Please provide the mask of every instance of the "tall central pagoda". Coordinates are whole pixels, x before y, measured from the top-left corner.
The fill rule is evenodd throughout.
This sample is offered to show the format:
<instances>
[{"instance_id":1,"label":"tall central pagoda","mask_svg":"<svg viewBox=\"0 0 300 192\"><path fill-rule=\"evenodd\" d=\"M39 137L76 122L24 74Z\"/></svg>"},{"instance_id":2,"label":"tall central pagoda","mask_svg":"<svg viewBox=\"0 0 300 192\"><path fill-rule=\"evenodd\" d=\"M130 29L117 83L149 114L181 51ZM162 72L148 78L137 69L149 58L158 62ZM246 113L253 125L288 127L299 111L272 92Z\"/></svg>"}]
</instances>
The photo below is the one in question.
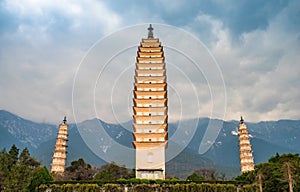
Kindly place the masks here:
<instances>
[{"instance_id":1,"label":"tall central pagoda","mask_svg":"<svg viewBox=\"0 0 300 192\"><path fill-rule=\"evenodd\" d=\"M136 61L136 66L135 75L133 107L134 130L133 134L134 138L133 144L136 150L136 178L147 179L165 179L165 150L167 146L168 135L167 122L168 117L167 113L168 109L167 104L167 90L166 75L165 62L163 48L158 38L154 38L152 25L150 24L148 31L148 38L143 38L138 49Z\"/></svg>"}]
</instances>

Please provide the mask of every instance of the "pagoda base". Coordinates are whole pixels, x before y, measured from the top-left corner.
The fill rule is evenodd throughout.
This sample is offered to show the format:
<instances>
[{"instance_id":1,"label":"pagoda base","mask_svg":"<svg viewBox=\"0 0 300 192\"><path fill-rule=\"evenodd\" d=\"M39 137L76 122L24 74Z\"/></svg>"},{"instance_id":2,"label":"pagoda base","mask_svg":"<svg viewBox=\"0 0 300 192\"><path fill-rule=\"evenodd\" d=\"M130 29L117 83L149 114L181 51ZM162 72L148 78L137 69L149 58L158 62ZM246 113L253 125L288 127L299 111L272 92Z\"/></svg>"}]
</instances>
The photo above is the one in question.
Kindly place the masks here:
<instances>
[{"instance_id":1,"label":"pagoda base","mask_svg":"<svg viewBox=\"0 0 300 192\"><path fill-rule=\"evenodd\" d=\"M164 180L165 179L164 172L162 169L137 169L136 172L136 178L141 179L155 180L158 179Z\"/></svg>"}]
</instances>

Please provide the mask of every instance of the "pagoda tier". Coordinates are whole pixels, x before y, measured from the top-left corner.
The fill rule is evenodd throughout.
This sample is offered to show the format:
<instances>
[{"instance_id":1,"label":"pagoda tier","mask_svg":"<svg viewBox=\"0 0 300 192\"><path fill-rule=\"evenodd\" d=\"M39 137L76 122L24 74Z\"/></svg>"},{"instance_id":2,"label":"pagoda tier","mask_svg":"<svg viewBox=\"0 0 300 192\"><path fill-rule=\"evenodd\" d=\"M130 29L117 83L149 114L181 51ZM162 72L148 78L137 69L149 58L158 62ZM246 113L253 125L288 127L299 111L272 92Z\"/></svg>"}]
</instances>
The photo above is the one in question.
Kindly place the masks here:
<instances>
[{"instance_id":1,"label":"pagoda tier","mask_svg":"<svg viewBox=\"0 0 300 192\"><path fill-rule=\"evenodd\" d=\"M166 77L164 76L136 76L135 78L135 82L141 84L145 83L149 84L156 83L165 83L166 81ZM150 69L149 72L151 71Z\"/></svg>"},{"instance_id":2,"label":"pagoda tier","mask_svg":"<svg viewBox=\"0 0 300 192\"><path fill-rule=\"evenodd\" d=\"M142 39L142 40L138 49L136 60L135 80L133 93L134 97L133 102L133 110L134 130L133 134L134 140L133 144L136 150L136 177L146 179L165 179L165 148L167 147L168 133L168 128L167 120L168 122L167 92L166 73L164 53L159 39L153 37L152 26L150 25L148 34L148 38Z\"/></svg>"},{"instance_id":3,"label":"pagoda tier","mask_svg":"<svg viewBox=\"0 0 300 192\"><path fill-rule=\"evenodd\" d=\"M134 124L134 132L142 133L144 132L148 133L149 132L163 132L167 131L167 125L166 123L164 124L157 124L159 125L153 124ZM156 131L153 131L154 130Z\"/></svg>"},{"instance_id":4,"label":"pagoda tier","mask_svg":"<svg viewBox=\"0 0 300 192\"><path fill-rule=\"evenodd\" d=\"M165 83L161 84L157 83L156 84L142 83L138 83L140 84L135 84L135 90L138 91L161 91L166 90L166 88L167 84Z\"/></svg>"},{"instance_id":5,"label":"pagoda tier","mask_svg":"<svg viewBox=\"0 0 300 192\"><path fill-rule=\"evenodd\" d=\"M167 91L154 91L148 90L150 91L134 91L134 97L138 99L162 99L166 98L167 94Z\"/></svg>"},{"instance_id":6,"label":"pagoda tier","mask_svg":"<svg viewBox=\"0 0 300 192\"><path fill-rule=\"evenodd\" d=\"M135 141L134 144L134 145L136 148L140 148L141 150L142 152L142 150L147 151L147 149L152 148L158 148L159 146L164 147L167 145L167 141L161 141L157 142L159 141L147 142L139 142Z\"/></svg>"},{"instance_id":7,"label":"pagoda tier","mask_svg":"<svg viewBox=\"0 0 300 192\"><path fill-rule=\"evenodd\" d=\"M139 107L163 107L167 106L167 100L166 98L162 99L155 99L151 98L153 99L135 99L133 100L134 104L134 106Z\"/></svg>"},{"instance_id":8,"label":"pagoda tier","mask_svg":"<svg viewBox=\"0 0 300 192\"><path fill-rule=\"evenodd\" d=\"M161 52L162 51L162 47L139 47L139 51L144 53L144 54L148 53L152 53ZM147 41L147 39L144 39L144 41Z\"/></svg>"},{"instance_id":9,"label":"pagoda tier","mask_svg":"<svg viewBox=\"0 0 300 192\"><path fill-rule=\"evenodd\" d=\"M254 163L251 146L250 142L250 138L249 136L247 127L242 117L241 119L238 130L239 140L240 155L240 159L241 173L243 173L254 170Z\"/></svg>"},{"instance_id":10,"label":"pagoda tier","mask_svg":"<svg viewBox=\"0 0 300 192\"><path fill-rule=\"evenodd\" d=\"M153 63L136 63L136 69L141 70L145 69L146 70L154 70L165 69L165 67L164 63L160 62L162 63L155 63L151 62Z\"/></svg>"},{"instance_id":11,"label":"pagoda tier","mask_svg":"<svg viewBox=\"0 0 300 192\"><path fill-rule=\"evenodd\" d=\"M67 150L68 132L68 126L66 123L66 117L65 117L62 124L60 124L58 133L56 141L55 148L52 160L51 168L51 172L53 173L60 174L60 175L64 173L65 169L66 160L67 156Z\"/></svg>"},{"instance_id":12,"label":"pagoda tier","mask_svg":"<svg viewBox=\"0 0 300 192\"><path fill-rule=\"evenodd\" d=\"M166 74L166 70L164 69L155 69L151 70L151 74L149 74L149 69L139 69L135 71L136 73L136 75L143 76L165 76Z\"/></svg>"},{"instance_id":13,"label":"pagoda tier","mask_svg":"<svg viewBox=\"0 0 300 192\"><path fill-rule=\"evenodd\" d=\"M153 115L162 115L166 114L167 110L167 107L151 107L153 108L145 107L134 107L134 113L138 115L148 115L146 116Z\"/></svg>"}]
</instances>

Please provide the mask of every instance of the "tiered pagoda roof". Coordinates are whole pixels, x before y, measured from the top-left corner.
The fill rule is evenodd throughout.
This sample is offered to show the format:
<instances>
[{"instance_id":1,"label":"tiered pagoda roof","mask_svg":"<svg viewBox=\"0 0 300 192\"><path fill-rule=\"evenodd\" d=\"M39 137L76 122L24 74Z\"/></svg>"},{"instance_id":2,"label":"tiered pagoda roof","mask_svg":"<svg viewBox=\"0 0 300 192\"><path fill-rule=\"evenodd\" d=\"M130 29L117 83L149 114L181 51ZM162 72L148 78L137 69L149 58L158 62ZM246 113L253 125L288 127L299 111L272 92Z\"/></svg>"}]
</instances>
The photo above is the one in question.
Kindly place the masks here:
<instances>
[{"instance_id":1,"label":"tiered pagoda roof","mask_svg":"<svg viewBox=\"0 0 300 192\"><path fill-rule=\"evenodd\" d=\"M252 151L250 141L250 139L247 127L242 117L241 118L238 130L239 140L240 155L240 159L241 173L243 173L254 170L254 163Z\"/></svg>"},{"instance_id":2,"label":"tiered pagoda roof","mask_svg":"<svg viewBox=\"0 0 300 192\"><path fill-rule=\"evenodd\" d=\"M137 178L158 179L164 179L165 169L165 159L164 155L168 140L167 123L168 119L167 110L168 112L167 101L167 89L166 76L165 61L163 49L159 40L153 36L153 29L151 25L149 26L148 38L142 39L137 53L136 64L134 89L133 110L134 130L133 134L134 140L133 144L136 149ZM145 155L149 157L149 163L145 162ZM154 158L153 163L150 159Z\"/></svg>"},{"instance_id":3,"label":"tiered pagoda roof","mask_svg":"<svg viewBox=\"0 0 300 192\"><path fill-rule=\"evenodd\" d=\"M66 159L67 151L68 131L68 126L66 122L66 117L65 117L62 124L60 124L58 134L57 136L55 148L52 160L51 168L51 172L54 173L59 174L63 174L65 170Z\"/></svg>"}]
</instances>

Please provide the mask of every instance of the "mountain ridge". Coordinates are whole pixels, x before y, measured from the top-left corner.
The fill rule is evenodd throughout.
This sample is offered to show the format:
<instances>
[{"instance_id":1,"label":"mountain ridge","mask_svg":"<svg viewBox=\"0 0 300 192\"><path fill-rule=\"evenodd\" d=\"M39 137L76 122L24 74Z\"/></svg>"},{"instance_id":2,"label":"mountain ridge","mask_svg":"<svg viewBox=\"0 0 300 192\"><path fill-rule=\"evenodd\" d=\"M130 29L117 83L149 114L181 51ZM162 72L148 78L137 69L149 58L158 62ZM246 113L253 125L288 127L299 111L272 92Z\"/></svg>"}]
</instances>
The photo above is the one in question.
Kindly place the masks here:
<instances>
[{"instance_id":1,"label":"mountain ridge","mask_svg":"<svg viewBox=\"0 0 300 192\"><path fill-rule=\"evenodd\" d=\"M178 141L174 140L173 136L179 128L178 122L169 124L169 131L170 145L177 145L183 149L178 155L166 163L167 170L167 174L183 178L199 167L204 166L218 169L217 172L226 172L226 175L231 176L239 174L238 140L236 132L239 121L229 121L215 120L207 118L199 118L197 126L194 132L185 147ZM24 119L5 110L0 110L0 148L9 148L12 144L16 144L20 148L28 147L33 155L45 165L49 168L53 151L59 123L55 125L43 123L38 123ZM300 120L284 120L274 121L264 121L256 123L246 122L251 136L251 142L254 153L254 160L256 164L262 162L267 161L269 157L277 153L300 153L300 143L296 141L300 136ZM133 150L132 144L131 121L123 123L122 125L105 123L104 121L96 118L84 121L78 124L69 124L68 160L67 164L83 156L88 163L98 166L102 165L106 162L87 146L86 141L82 138L80 126L84 125L86 129L89 129L89 123L96 122L100 123L111 140L121 145ZM212 121L222 121L223 124L215 140L212 144L208 151L203 154L199 154L199 148L204 134L207 129L207 125ZM183 122L186 130L189 130L190 121ZM167 149L167 154L171 152L172 146ZM134 157L127 157L130 161L134 161Z\"/></svg>"}]
</instances>

